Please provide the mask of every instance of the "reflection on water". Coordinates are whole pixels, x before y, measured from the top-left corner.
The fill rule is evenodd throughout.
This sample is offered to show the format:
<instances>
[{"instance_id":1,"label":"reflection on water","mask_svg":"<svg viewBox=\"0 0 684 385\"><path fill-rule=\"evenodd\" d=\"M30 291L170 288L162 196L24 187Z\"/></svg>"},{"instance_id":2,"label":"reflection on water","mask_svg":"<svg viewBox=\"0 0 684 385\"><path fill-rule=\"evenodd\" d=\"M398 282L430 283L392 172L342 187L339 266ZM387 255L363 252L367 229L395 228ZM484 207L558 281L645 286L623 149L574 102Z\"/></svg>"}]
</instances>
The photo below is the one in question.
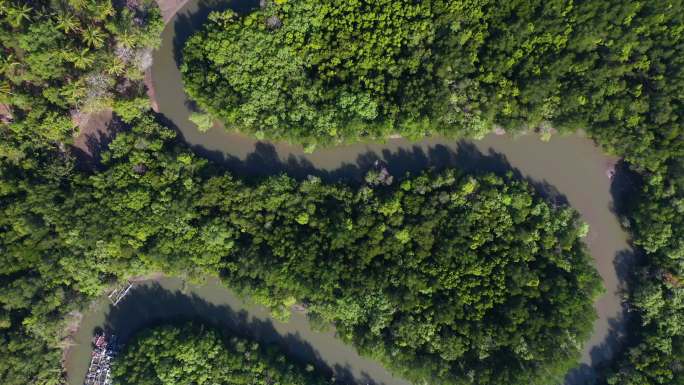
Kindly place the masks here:
<instances>
[{"instance_id":1,"label":"reflection on water","mask_svg":"<svg viewBox=\"0 0 684 385\"><path fill-rule=\"evenodd\" d=\"M614 202L613 196L623 195L630 183L624 183L620 172L611 181L605 173L617 160L603 154L592 142L581 135L553 138L547 144L530 135L517 137L491 135L480 141L459 141L436 137L416 143L394 138L382 144L346 145L305 154L301 147L280 143L266 143L216 128L201 134L188 119L191 105L183 91L177 64L181 59L179 49L187 38L206 18L210 9L226 9L231 2L192 0L182 8L162 34L162 47L155 52L152 73L160 113L198 153L220 162L237 175L253 177L287 173L299 179L314 174L331 181L342 180L355 184L375 160L383 160L395 176L430 168L458 167L473 172L511 172L528 180L547 197L559 203L568 203L577 209L591 228L586 240L607 292L595 302L599 317L594 326L594 332L583 353L582 366L568 375L566 384L585 384L595 376L595 370L613 355L625 328L624 312L619 295L625 270L632 258L632 252L615 212L622 205ZM88 357L88 342L94 326L99 325L113 328L124 337L144 324L168 318L198 316L242 333L283 345L296 356L315 359L321 367L334 368L344 375L352 375L364 382L399 384L405 383L391 376L375 363L358 357L351 348L340 343L332 335L311 332L303 316L295 315L288 325L270 321L263 309L246 308L227 291L214 285L192 289L190 297L176 292L180 283L175 280L163 280L160 287L147 286L140 288L130 301L108 313L105 304L87 314L77 337L78 346L72 351L68 366L71 385L79 383ZM241 2L241 10L246 11L256 6L255 2ZM253 313L258 321L249 320Z\"/></svg>"},{"instance_id":2,"label":"reflection on water","mask_svg":"<svg viewBox=\"0 0 684 385\"><path fill-rule=\"evenodd\" d=\"M81 385L85 376L91 350L90 340L96 330L101 329L116 334L124 344L137 331L162 322L193 321L209 324L235 335L256 340L263 345L276 345L294 359L304 363L313 363L316 368L327 375L333 374L343 383L390 385L408 385L409 383L390 374L374 361L362 358L349 346L336 339L333 332L316 332L311 330L306 316L300 313L293 313L290 320L285 323L271 320L266 309L260 306L249 306L215 280L202 285L186 285L178 278L163 278L155 281L149 281L136 285L129 295L115 308L103 302L85 314L80 328L74 337L76 344L70 351L66 362L69 385Z\"/></svg>"}]
</instances>

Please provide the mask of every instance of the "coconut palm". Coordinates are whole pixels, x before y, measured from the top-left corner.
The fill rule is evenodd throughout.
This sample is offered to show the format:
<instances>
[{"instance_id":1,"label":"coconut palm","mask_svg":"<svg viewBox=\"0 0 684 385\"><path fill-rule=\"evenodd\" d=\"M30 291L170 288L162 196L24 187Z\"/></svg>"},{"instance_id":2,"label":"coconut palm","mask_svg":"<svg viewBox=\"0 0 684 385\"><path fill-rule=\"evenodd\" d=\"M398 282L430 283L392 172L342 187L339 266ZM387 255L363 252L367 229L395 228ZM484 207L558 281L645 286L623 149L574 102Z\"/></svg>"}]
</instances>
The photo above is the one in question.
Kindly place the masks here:
<instances>
[{"instance_id":1,"label":"coconut palm","mask_svg":"<svg viewBox=\"0 0 684 385\"><path fill-rule=\"evenodd\" d=\"M95 48L99 48L103 46L106 36L99 28L95 26L85 28L82 32L83 41Z\"/></svg>"},{"instance_id":2,"label":"coconut palm","mask_svg":"<svg viewBox=\"0 0 684 385\"><path fill-rule=\"evenodd\" d=\"M68 50L63 54L66 60L72 62L76 68L81 69L85 69L89 66L93 64L94 59L90 52L89 48L85 48L80 51L76 51Z\"/></svg>"},{"instance_id":3,"label":"coconut palm","mask_svg":"<svg viewBox=\"0 0 684 385\"><path fill-rule=\"evenodd\" d=\"M119 58L114 55L112 55L108 62L107 66L106 71L109 75L119 76L125 73L126 68L126 64Z\"/></svg>"},{"instance_id":4,"label":"coconut palm","mask_svg":"<svg viewBox=\"0 0 684 385\"><path fill-rule=\"evenodd\" d=\"M57 28L61 30L66 33L73 32L79 30L80 26L79 20L75 17L65 12L61 12L56 15L57 23Z\"/></svg>"},{"instance_id":5,"label":"coconut palm","mask_svg":"<svg viewBox=\"0 0 684 385\"><path fill-rule=\"evenodd\" d=\"M86 94L86 90L81 80L73 81L66 84L60 89L60 95L70 103L73 104L78 104L78 102L84 98Z\"/></svg>"},{"instance_id":6,"label":"coconut palm","mask_svg":"<svg viewBox=\"0 0 684 385\"><path fill-rule=\"evenodd\" d=\"M83 10L87 5L88 1L86 0L68 0L69 5L74 9L74 10L79 11Z\"/></svg>"},{"instance_id":7,"label":"coconut palm","mask_svg":"<svg viewBox=\"0 0 684 385\"><path fill-rule=\"evenodd\" d=\"M17 28L21 27L22 23L30 20L30 16L33 9L27 4L23 4L19 6L13 6L7 7L6 13L8 21L13 27Z\"/></svg>"},{"instance_id":8,"label":"coconut palm","mask_svg":"<svg viewBox=\"0 0 684 385\"><path fill-rule=\"evenodd\" d=\"M0 82L0 94L12 95L11 89L12 90L10 83L6 82Z\"/></svg>"},{"instance_id":9,"label":"coconut palm","mask_svg":"<svg viewBox=\"0 0 684 385\"><path fill-rule=\"evenodd\" d=\"M108 0L94 5L91 9L93 13L94 18L98 20L106 20L109 16L113 16L115 13L114 7L112 5L111 1Z\"/></svg>"},{"instance_id":10,"label":"coconut palm","mask_svg":"<svg viewBox=\"0 0 684 385\"><path fill-rule=\"evenodd\" d=\"M0 59L0 74L4 74L8 78L12 77L16 68L21 65L15 58L13 54L10 54L5 57Z\"/></svg>"},{"instance_id":11,"label":"coconut palm","mask_svg":"<svg viewBox=\"0 0 684 385\"><path fill-rule=\"evenodd\" d=\"M116 38L119 43L123 46L127 48L133 48L136 44L136 39L134 35L132 33L128 32L123 32L116 37Z\"/></svg>"}]
</instances>

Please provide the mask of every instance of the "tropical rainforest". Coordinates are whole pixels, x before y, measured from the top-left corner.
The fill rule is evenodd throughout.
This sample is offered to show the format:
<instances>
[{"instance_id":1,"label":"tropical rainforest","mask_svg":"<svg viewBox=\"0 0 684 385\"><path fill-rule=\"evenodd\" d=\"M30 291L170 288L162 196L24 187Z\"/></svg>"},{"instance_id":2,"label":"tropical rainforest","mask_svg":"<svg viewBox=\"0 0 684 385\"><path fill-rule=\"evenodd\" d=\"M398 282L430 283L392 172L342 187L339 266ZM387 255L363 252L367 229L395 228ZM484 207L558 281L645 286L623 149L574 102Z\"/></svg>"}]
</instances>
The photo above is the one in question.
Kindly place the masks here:
<instances>
[{"instance_id":1,"label":"tropical rainforest","mask_svg":"<svg viewBox=\"0 0 684 385\"><path fill-rule=\"evenodd\" d=\"M113 373L113 383L120 385L160 385L193 384L201 385L240 384L322 385L332 383L314 372L314 368L311 364L301 367L292 362L274 347L262 347L256 342L231 336L222 335L219 331L202 325L191 324L158 326L151 329L144 330L125 346L124 351L115 361Z\"/></svg>"},{"instance_id":2,"label":"tropical rainforest","mask_svg":"<svg viewBox=\"0 0 684 385\"><path fill-rule=\"evenodd\" d=\"M0 0L0 381L4 384L63 384L60 360L72 315L118 281L155 271L184 276L220 276L226 285L269 306L277 317L286 318L290 304L304 303L312 320L323 326L333 324L342 339L411 381L444 384L555 384L574 363L595 319L592 304L601 286L581 238L587 231L573 210L546 202L531 186L511 175L468 175L456 170L399 177L390 186L372 171L361 186L324 183L316 177L298 181L286 176L243 180L193 153L150 111L142 80L163 25L158 8L151 0L36 0ZM230 11L211 14L205 29L186 42L181 65L186 89L201 109L195 120L205 124L216 118L227 126L262 138L287 140L313 147L398 134L415 139L434 134L477 138L500 126L510 132L537 131L543 136L582 129L607 151L623 158L641 183L626 212L624 221L643 257L634 269L625 298L636 319L628 344L604 375L606 384L684 384L684 140L682 133L684 82L684 4L680 1L501 1L497 0L427 1L391 0L334 2L330 1L278 0L244 16ZM111 108L128 129L114 138L95 169L79 165L70 146L79 129L80 115ZM210 332L170 328L151 331L165 341L193 340L234 357L239 347ZM255 364L235 368L234 376L271 360L255 352ZM296 369L272 369L278 375L309 378ZM132 357L155 353L151 346L125 352ZM131 373L155 369L138 359L142 369L130 368Z\"/></svg>"},{"instance_id":3,"label":"tropical rainforest","mask_svg":"<svg viewBox=\"0 0 684 385\"><path fill-rule=\"evenodd\" d=\"M588 230L573 210L544 202L527 183L508 177L466 175L452 170L437 174L427 172L387 186L371 172L364 184L357 188L324 183L315 177L298 182L284 175L251 183L239 181L172 141L176 133L145 116L132 122L131 131L117 135L103 156L103 171L62 176L40 166L34 172L12 166L4 176L4 244L8 250L7 279L12 279L3 295L24 318L22 326L39 325L69 304L69 297L77 294L98 295L108 281L157 270L173 275L219 275L228 286L271 307L276 316L286 317L290 305L300 302L320 325L334 324L340 337L410 379L446 383L500 383L503 379L524 383L561 375L576 362L583 341L588 337L595 316L591 303L600 290L600 281L581 239ZM29 296L24 285L42 289ZM15 313L9 313L10 325L17 321Z\"/></svg>"}]
</instances>

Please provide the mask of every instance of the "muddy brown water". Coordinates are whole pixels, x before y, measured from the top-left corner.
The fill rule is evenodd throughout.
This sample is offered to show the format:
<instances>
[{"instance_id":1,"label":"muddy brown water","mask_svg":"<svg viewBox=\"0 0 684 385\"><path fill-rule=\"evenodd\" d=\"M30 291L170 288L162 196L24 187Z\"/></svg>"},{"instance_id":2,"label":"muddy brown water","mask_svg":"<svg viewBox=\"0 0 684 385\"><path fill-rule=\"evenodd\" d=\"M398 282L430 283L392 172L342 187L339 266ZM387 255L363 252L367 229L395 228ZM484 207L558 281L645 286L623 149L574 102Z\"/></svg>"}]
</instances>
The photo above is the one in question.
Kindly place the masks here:
<instances>
[{"instance_id":1,"label":"muddy brown water","mask_svg":"<svg viewBox=\"0 0 684 385\"><path fill-rule=\"evenodd\" d=\"M354 381L360 384L385 384L410 385L405 381L391 375L375 361L360 358L352 346L346 345L336 338L332 330L319 332L312 330L305 314L294 311L287 323L271 319L267 308L245 302L214 279L199 285L189 284L178 278L164 278L136 283L127 297L114 308L106 297L98 301L85 313L78 331L74 336L75 344L70 350L66 364L69 385L82 385L90 360L91 342L94 332L101 330L113 331L124 344L135 332L148 326L166 322L200 321L218 327L232 334L254 339L267 346L278 346L302 365L311 363L323 372L334 371L337 378L348 383Z\"/></svg>"},{"instance_id":2,"label":"muddy brown water","mask_svg":"<svg viewBox=\"0 0 684 385\"><path fill-rule=\"evenodd\" d=\"M615 211L614 197L621 187L617 183L620 173L611 181L606 170L616 163L616 159L606 155L590 140L580 134L552 138L548 143L531 134L517 137L491 135L479 141L454 140L437 137L418 142L394 139L381 143L347 145L323 149L307 154L300 147L281 143L260 142L245 136L216 128L201 134L188 119L191 104L183 91L181 77L178 69L179 49L192 31L202 24L210 10L228 8L230 2L191 0L174 15L163 32L161 48L155 52L152 75L159 111L198 153L223 163L236 174L247 176L276 174L284 172L299 178L314 174L330 180L357 181L376 159L384 161L393 175L430 168L458 167L473 172L513 172L532 183L551 200L571 204L591 227L586 241L607 291L594 303L598 314L592 337L586 343L580 367L570 372L564 381L568 385L592 383L597 369L613 356L625 331L624 312L619 295L625 272L632 258L632 251ZM70 385L82 384L90 352L90 340L96 328L107 326L125 336L151 322L181 317L203 318L231 330L237 329L267 343L278 343L294 355L306 360L313 360L320 366L334 369L339 377L353 378L359 383L402 385L407 382L390 374L374 361L361 357L349 346L334 338L334 334L313 332L303 314L295 314L287 324L272 320L263 308L243 304L228 290L215 283L199 286L188 286L181 292L182 282L175 278L140 284L118 308L112 308L103 300L86 312L66 362ZM242 3L243 10L253 7L254 3Z\"/></svg>"}]
</instances>

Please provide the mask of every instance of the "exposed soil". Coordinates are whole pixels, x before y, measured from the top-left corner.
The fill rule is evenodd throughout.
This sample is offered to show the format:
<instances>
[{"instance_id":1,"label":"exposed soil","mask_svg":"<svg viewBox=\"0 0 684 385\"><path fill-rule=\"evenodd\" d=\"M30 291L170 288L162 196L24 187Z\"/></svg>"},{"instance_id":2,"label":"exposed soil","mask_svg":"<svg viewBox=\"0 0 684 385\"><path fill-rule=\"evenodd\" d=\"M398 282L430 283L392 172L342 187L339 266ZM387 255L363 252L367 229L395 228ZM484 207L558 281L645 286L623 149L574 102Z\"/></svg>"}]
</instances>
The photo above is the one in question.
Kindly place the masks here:
<instances>
[{"instance_id":1,"label":"exposed soil","mask_svg":"<svg viewBox=\"0 0 684 385\"><path fill-rule=\"evenodd\" d=\"M79 128L79 135L74 138L73 146L77 149L78 156L87 160L88 158L93 159L98 155L103 143L106 143L112 134L110 128L112 124L112 118L113 114L111 109L107 109L99 112L88 114L80 114L75 120Z\"/></svg>"},{"instance_id":2,"label":"exposed soil","mask_svg":"<svg viewBox=\"0 0 684 385\"><path fill-rule=\"evenodd\" d=\"M76 149L80 150L78 156L83 158L87 161L91 160L97 156L102 146L102 142L107 142L106 138L111 137L110 128L112 117L112 110L108 109L100 112L89 114L81 114L78 119L77 124L79 128L79 135L75 137L73 145ZM157 0L165 25L169 22L180 8L184 6L188 0ZM152 110L158 113L158 106L155 91L153 84L151 71L148 69L145 73L144 82L147 88L147 93L150 100ZM3 105L0 105L0 115L5 115L3 111Z\"/></svg>"},{"instance_id":3,"label":"exposed soil","mask_svg":"<svg viewBox=\"0 0 684 385\"><path fill-rule=\"evenodd\" d=\"M8 122L12 120L13 118L11 111L11 109L8 105L0 103L0 122Z\"/></svg>"}]
</instances>

